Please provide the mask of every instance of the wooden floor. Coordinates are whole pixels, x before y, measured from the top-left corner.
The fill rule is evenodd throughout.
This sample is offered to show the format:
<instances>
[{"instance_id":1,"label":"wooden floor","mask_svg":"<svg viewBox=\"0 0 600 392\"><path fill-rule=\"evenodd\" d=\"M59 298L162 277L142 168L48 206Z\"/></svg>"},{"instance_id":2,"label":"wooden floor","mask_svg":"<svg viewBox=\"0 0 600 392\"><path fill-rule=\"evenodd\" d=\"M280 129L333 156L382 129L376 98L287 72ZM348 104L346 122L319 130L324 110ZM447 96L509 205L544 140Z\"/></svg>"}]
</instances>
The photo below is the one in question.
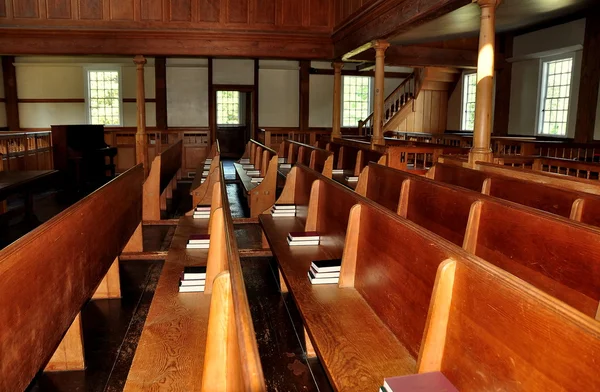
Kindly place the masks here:
<instances>
[{"instance_id":1,"label":"wooden floor","mask_svg":"<svg viewBox=\"0 0 600 392\"><path fill-rule=\"evenodd\" d=\"M162 261L121 261L121 267L122 300L101 300L90 302L83 308L82 317L87 367L86 371L51 373L40 373L28 388L28 392L47 391L97 391L116 392L122 390L129 370L162 267ZM301 318L290 296L279 292L274 268L275 260L269 257L244 257L241 262L246 285L264 373L269 391L332 391L323 369L316 358L308 360L303 353L299 337L302 333ZM228 196L233 218L249 217L249 212L239 185L235 183L235 170L231 161L224 162ZM144 231L144 251L168 250L175 226L145 226ZM35 214L44 222L70 205L73 201L64 201L55 191L37 196ZM236 238L240 249L261 249L261 231L259 225L246 223L235 226ZM0 237L0 246L4 246L37 226L39 222L27 223L15 218L10 221L9 230L2 230ZM164 218L180 217L190 206L191 198L187 197L189 184L182 183L169 206L170 213Z\"/></svg>"}]
</instances>

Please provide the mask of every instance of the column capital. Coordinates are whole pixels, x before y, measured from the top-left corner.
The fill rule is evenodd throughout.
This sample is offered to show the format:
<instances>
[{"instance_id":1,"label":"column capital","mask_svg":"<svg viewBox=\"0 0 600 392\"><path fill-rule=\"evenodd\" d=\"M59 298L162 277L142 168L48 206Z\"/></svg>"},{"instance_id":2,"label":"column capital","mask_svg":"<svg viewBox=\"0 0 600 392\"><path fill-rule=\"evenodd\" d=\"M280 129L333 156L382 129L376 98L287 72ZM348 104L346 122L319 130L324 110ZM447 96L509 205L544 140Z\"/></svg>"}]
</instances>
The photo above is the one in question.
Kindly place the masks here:
<instances>
[{"instance_id":1,"label":"column capital","mask_svg":"<svg viewBox=\"0 0 600 392\"><path fill-rule=\"evenodd\" d=\"M337 72L340 72L344 66L344 62L342 61L335 61L331 63L332 68Z\"/></svg>"},{"instance_id":2,"label":"column capital","mask_svg":"<svg viewBox=\"0 0 600 392\"><path fill-rule=\"evenodd\" d=\"M502 0L473 0L473 2L475 2L482 8L494 7L498 7L500 4Z\"/></svg>"},{"instance_id":3,"label":"column capital","mask_svg":"<svg viewBox=\"0 0 600 392\"><path fill-rule=\"evenodd\" d=\"M382 53L390 46L390 43L384 40L375 40L373 41L372 42L372 46L375 50L377 54Z\"/></svg>"},{"instance_id":4,"label":"column capital","mask_svg":"<svg viewBox=\"0 0 600 392\"><path fill-rule=\"evenodd\" d=\"M142 55L136 55L133 60L133 61L138 67L142 67L147 63L147 59Z\"/></svg>"}]
</instances>

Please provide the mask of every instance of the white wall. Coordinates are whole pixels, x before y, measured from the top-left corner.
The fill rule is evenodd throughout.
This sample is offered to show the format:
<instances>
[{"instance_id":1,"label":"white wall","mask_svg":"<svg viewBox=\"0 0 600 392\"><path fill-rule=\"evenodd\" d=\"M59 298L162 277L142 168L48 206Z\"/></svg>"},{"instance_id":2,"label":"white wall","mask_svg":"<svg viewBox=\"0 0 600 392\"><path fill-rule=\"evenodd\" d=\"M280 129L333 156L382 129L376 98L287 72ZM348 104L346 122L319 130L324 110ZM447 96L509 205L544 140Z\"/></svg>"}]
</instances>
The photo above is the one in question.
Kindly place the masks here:
<instances>
[{"instance_id":1,"label":"white wall","mask_svg":"<svg viewBox=\"0 0 600 392\"><path fill-rule=\"evenodd\" d=\"M213 59L213 83L215 84L254 85L254 60L240 59Z\"/></svg>"},{"instance_id":2,"label":"white wall","mask_svg":"<svg viewBox=\"0 0 600 392\"><path fill-rule=\"evenodd\" d=\"M0 102L0 127L6 127L7 125L6 111L5 104L4 102ZM4 88L4 84L0 82L0 98L5 98ZM1 67L0 68L0 80L3 80L3 75Z\"/></svg>"},{"instance_id":3,"label":"white wall","mask_svg":"<svg viewBox=\"0 0 600 392\"><path fill-rule=\"evenodd\" d=\"M309 109L309 127L332 127L333 105L333 90L334 80L333 76L327 75L311 75L310 80Z\"/></svg>"},{"instance_id":4,"label":"white wall","mask_svg":"<svg viewBox=\"0 0 600 392\"><path fill-rule=\"evenodd\" d=\"M299 63L296 61L279 61L261 60L259 63L259 127L299 127Z\"/></svg>"},{"instance_id":5,"label":"white wall","mask_svg":"<svg viewBox=\"0 0 600 392\"><path fill-rule=\"evenodd\" d=\"M169 127L209 127L208 112L208 61L205 59L167 59L166 77L167 93L167 121Z\"/></svg>"}]
</instances>

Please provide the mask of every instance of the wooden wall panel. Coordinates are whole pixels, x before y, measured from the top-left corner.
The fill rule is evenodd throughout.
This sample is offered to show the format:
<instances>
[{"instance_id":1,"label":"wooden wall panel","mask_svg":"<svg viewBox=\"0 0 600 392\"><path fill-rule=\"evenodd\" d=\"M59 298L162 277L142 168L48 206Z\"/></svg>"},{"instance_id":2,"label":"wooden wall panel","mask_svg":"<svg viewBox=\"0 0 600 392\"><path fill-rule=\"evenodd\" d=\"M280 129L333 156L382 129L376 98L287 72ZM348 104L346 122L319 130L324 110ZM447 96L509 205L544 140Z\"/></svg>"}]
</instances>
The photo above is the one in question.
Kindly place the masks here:
<instances>
[{"instance_id":1,"label":"wooden wall panel","mask_svg":"<svg viewBox=\"0 0 600 392\"><path fill-rule=\"evenodd\" d=\"M117 21L126 21L134 19L134 0L110 0L110 19Z\"/></svg>"},{"instance_id":2,"label":"wooden wall panel","mask_svg":"<svg viewBox=\"0 0 600 392\"><path fill-rule=\"evenodd\" d=\"M0 0L0 17L6 17L6 0Z\"/></svg>"},{"instance_id":3,"label":"wooden wall panel","mask_svg":"<svg viewBox=\"0 0 600 392\"><path fill-rule=\"evenodd\" d=\"M98 19L99 20L103 18L103 0L78 0L79 8L79 14L80 19L90 19L94 20Z\"/></svg>"},{"instance_id":4,"label":"wooden wall panel","mask_svg":"<svg viewBox=\"0 0 600 392\"><path fill-rule=\"evenodd\" d=\"M38 0L13 0L12 4L13 6L13 14L15 18L40 18L39 9L39 5Z\"/></svg>"},{"instance_id":5,"label":"wooden wall panel","mask_svg":"<svg viewBox=\"0 0 600 392\"><path fill-rule=\"evenodd\" d=\"M219 22L220 18L221 6L221 0L199 0L199 13L198 18L200 22Z\"/></svg>"},{"instance_id":6,"label":"wooden wall panel","mask_svg":"<svg viewBox=\"0 0 600 392\"><path fill-rule=\"evenodd\" d=\"M159 21L163 19L163 7L162 0L141 0L141 21Z\"/></svg>"},{"instance_id":7,"label":"wooden wall panel","mask_svg":"<svg viewBox=\"0 0 600 392\"><path fill-rule=\"evenodd\" d=\"M276 24L276 0L255 0L253 3L254 8L255 22L263 24Z\"/></svg>"},{"instance_id":8,"label":"wooden wall panel","mask_svg":"<svg viewBox=\"0 0 600 392\"><path fill-rule=\"evenodd\" d=\"M46 0L46 11L48 19L72 19L71 0Z\"/></svg>"},{"instance_id":9,"label":"wooden wall panel","mask_svg":"<svg viewBox=\"0 0 600 392\"><path fill-rule=\"evenodd\" d=\"M192 4L191 0L170 0L170 21L185 21L190 22L192 19Z\"/></svg>"},{"instance_id":10,"label":"wooden wall panel","mask_svg":"<svg viewBox=\"0 0 600 392\"><path fill-rule=\"evenodd\" d=\"M301 1L282 1L282 21L283 25L290 26L301 26L303 18L303 5Z\"/></svg>"},{"instance_id":11,"label":"wooden wall panel","mask_svg":"<svg viewBox=\"0 0 600 392\"><path fill-rule=\"evenodd\" d=\"M334 25L338 26L343 23L346 22L349 17L363 7L370 5L379 0L334 0L335 15L334 16Z\"/></svg>"},{"instance_id":12,"label":"wooden wall panel","mask_svg":"<svg viewBox=\"0 0 600 392\"><path fill-rule=\"evenodd\" d=\"M232 23L248 23L249 19L249 0L228 0L228 8L227 22Z\"/></svg>"},{"instance_id":13,"label":"wooden wall panel","mask_svg":"<svg viewBox=\"0 0 600 392\"><path fill-rule=\"evenodd\" d=\"M331 2L320 0L309 0L310 12L310 26L327 27L329 23L330 8Z\"/></svg>"}]
</instances>

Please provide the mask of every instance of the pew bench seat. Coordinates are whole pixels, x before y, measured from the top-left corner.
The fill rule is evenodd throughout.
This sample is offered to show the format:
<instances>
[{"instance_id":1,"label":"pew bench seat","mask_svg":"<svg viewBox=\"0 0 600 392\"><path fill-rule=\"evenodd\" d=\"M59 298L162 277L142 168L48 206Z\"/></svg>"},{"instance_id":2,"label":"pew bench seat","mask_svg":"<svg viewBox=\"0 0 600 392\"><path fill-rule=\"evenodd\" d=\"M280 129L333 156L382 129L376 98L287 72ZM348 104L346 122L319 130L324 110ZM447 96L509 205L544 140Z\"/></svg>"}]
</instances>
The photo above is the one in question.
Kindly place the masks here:
<instances>
[{"instance_id":1,"label":"pew bench seat","mask_svg":"<svg viewBox=\"0 0 600 392\"><path fill-rule=\"evenodd\" d=\"M242 167L242 165L238 163L234 163L234 168L235 166L237 176L239 179L246 193L248 193L257 186L260 184L251 182L252 177L248 176L245 171Z\"/></svg>"},{"instance_id":2,"label":"pew bench seat","mask_svg":"<svg viewBox=\"0 0 600 392\"><path fill-rule=\"evenodd\" d=\"M182 217L179 221L166 259L159 280L132 364L124 391L158 390L156 389L194 391L201 385L204 361L211 295L204 293L178 293L179 282L184 266L206 265L209 249L185 249L190 234L204 233L208 232L208 219L194 219L190 217Z\"/></svg>"},{"instance_id":3,"label":"pew bench seat","mask_svg":"<svg viewBox=\"0 0 600 392\"><path fill-rule=\"evenodd\" d=\"M339 288L337 284L323 285L311 285L307 275L311 262L315 260L341 257L339 246L325 244L317 246L291 248L285 239L290 231L304 231L304 224L299 218L275 218L267 214L260 214L259 219L279 267L282 277L300 312L306 330L314 348L329 377L334 389L358 391L376 390L382 384L385 377L417 373L416 359L379 318L361 294L355 288Z\"/></svg>"},{"instance_id":4,"label":"pew bench seat","mask_svg":"<svg viewBox=\"0 0 600 392\"><path fill-rule=\"evenodd\" d=\"M347 182L346 177L350 176L354 176L353 171L349 170L348 170L341 174L333 174L332 176L333 180L353 190L355 190L357 185L357 181L348 181Z\"/></svg>"}]
</instances>

